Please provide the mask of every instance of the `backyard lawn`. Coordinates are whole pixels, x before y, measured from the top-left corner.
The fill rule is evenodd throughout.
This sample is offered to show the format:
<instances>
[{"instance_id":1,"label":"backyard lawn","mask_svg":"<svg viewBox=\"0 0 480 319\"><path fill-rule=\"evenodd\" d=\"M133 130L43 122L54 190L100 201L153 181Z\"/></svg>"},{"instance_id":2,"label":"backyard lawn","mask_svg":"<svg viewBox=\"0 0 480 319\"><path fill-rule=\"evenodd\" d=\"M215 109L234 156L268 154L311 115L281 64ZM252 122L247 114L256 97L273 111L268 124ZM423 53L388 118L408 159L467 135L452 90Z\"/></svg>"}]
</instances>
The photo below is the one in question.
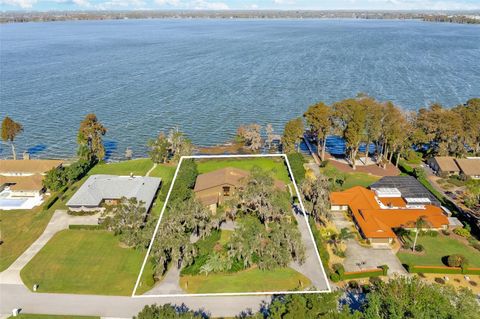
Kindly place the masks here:
<instances>
[{"instance_id":1,"label":"backyard lawn","mask_svg":"<svg viewBox=\"0 0 480 319\"><path fill-rule=\"evenodd\" d=\"M397 255L397 256L403 264L423 265L426 266L430 265L435 266L446 266L442 261L442 257L454 254L461 254L467 258L471 267L480 267L480 251L477 250L455 239L440 234L436 237L424 236L419 236L418 240L418 244L422 244L425 249L425 253L422 255L409 253L401 251Z\"/></svg>"},{"instance_id":2,"label":"backyard lawn","mask_svg":"<svg viewBox=\"0 0 480 319\"><path fill-rule=\"evenodd\" d=\"M130 295L132 291L144 257L144 251L121 247L118 240L113 234L106 231L90 230L65 230L56 234L28 264L21 272L22 279L26 286L30 288L35 284L39 284L39 292L75 293L82 294L120 295ZM145 292L153 285L152 272L152 267L146 267L139 293Z\"/></svg>"},{"instance_id":3,"label":"backyard lawn","mask_svg":"<svg viewBox=\"0 0 480 319\"><path fill-rule=\"evenodd\" d=\"M341 185L337 183L336 186L337 190L345 190L355 186L360 186L367 187L380 179L380 177L364 173L363 172L347 173L342 172L332 165L328 163L325 168L320 168L320 171L326 176L330 178L338 178L340 175L345 177L344 183Z\"/></svg>"},{"instance_id":4,"label":"backyard lawn","mask_svg":"<svg viewBox=\"0 0 480 319\"><path fill-rule=\"evenodd\" d=\"M263 271L256 268L252 268L247 270L241 271L234 273L214 273L207 275L187 275L180 277L180 286L189 293L215 293L238 292L257 292L284 291L307 288L311 283L309 279L301 274L290 268L281 268L268 271Z\"/></svg>"},{"instance_id":5,"label":"backyard lawn","mask_svg":"<svg viewBox=\"0 0 480 319\"><path fill-rule=\"evenodd\" d=\"M0 220L1 238L4 242L0 246L0 272L6 269L41 235L46 227L53 214L53 209L43 212L41 207L37 207L31 210L20 210L0 211Z\"/></svg>"},{"instance_id":6,"label":"backyard lawn","mask_svg":"<svg viewBox=\"0 0 480 319\"><path fill-rule=\"evenodd\" d=\"M99 174L124 175L130 175L130 173L140 176L145 176L148 171L152 168L153 164L151 160L147 158L137 159L119 162L109 163L104 163L98 164L91 169L88 175Z\"/></svg>"},{"instance_id":7,"label":"backyard lawn","mask_svg":"<svg viewBox=\"0 0 480 319\"><path fill-rule=\"evenodd\" d=\"M258 158L253 158L231 159L216 159L196 160L199 174L205 173L226 167L232 167L249 171L255 166L257 166L265 170L269 170L273 171L276 178L287 183L287 184L291 182L289 177L287 168L284 162L283 158L275 158L262 157Z\"/></svg>"}]
</instances>

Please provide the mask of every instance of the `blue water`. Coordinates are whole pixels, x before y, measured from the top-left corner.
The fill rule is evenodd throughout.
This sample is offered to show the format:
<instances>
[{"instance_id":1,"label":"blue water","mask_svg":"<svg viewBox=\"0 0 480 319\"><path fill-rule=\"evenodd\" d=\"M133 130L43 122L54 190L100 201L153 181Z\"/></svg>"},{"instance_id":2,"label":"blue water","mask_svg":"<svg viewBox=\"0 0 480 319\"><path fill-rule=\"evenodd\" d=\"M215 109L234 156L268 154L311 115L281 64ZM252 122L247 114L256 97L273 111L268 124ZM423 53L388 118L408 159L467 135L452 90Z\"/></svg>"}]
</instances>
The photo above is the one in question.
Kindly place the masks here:
<instances>
[{"instance_id":1,"label":"blue water","mask_svg":"<svg viewBox=\"0 0 480 319\"><path fill-rule=\"evenodd\" d=\"M145 155L145 142L159 131L177 125L197 144L210 145L223 142L233 137L237 126L242 123L272 123L279 133L286 120L301 115L308 105L320 100L328 103L364 92L382 100L392 100L406 109L416 109L436 101L450 107L480 94L480 26L428 23L415 21L329 20L257 20L253 21L201 20L130 20L125 21L94 21L12 24L0 26L0 116L9 115L24 125L25 131L17 140L18 153L31 149L36 157L71 156L75 154L77 128L84 115L94 111L109 130L107 136L107 156L112 159L122 157L127 146L132 149L134 156ZM10 156L10 148L1 144L0 157Z\"/></svg>"}]
</instances>

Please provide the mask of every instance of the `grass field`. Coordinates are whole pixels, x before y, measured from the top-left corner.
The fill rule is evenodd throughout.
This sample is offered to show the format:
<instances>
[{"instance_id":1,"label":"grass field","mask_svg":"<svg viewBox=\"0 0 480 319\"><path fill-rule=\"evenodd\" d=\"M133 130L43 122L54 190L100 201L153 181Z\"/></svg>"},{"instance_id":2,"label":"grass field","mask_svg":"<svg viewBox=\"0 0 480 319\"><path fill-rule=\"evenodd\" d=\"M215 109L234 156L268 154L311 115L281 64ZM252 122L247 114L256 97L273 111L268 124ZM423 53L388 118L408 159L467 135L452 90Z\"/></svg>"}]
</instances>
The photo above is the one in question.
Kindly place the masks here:
<instances>
[{"instance_id":1,"label":"grass field","mask_svg":"<svg viewBox=\"0 0 480 319\"><path fill-rule=\"evenodd\" d=\"M200 174L205 173L226 167L232 167L241 169L246 170L251 170L255 165L265 170L273 171L276 178L283 181L288 184L290 181L287 168L284 162L283 158L271 158L263 157L263 158L229 159L215 159L197 160L198 170Z\"/></svg>"},{"instance_id":2,"label":"grass field","mask_svg":"<svg viewBox=\"0 0 480 319\"><path fill-rule=\"evenodd\" d=\"M76 230L65 230L56 234L28 264L21 272L22 280L28 288L32 287L35 283L39 284L39 292L49 292L112 295L130 295L132 291L144 257L144 251L120 247L118 239L111 233L104 231ZM139 293L146 291L153 283L151 267L146 267L144 273L144 279Z\"/></svg>"},{"instance_id":3,"label":"grass field","mask_svg":"<svg viewBox=\"0 0 480 319\"><path fill-rule=\"evenodd\" d=\"M468 246L457 240L443 235L436 236L438 237L423 236L419 236L418 243L424 246L425 250L425 254L423 255L414 254L403 252L399 252L397 256L403 264L442 266L443 266L442 257L454 254L461 254L467 258L471 267L480 267L480 252L472 247Z\"/></svg>"},{"instance_id":4,"label":"grass field","mask_svg":"<svg viewBox=\"0 0 480 319\"><path fill-rule=\"evenodd\" d=\"M338 170L337 168L330 164L327 164L325 168L320 168L320 171L326 176L330 178L334 178L340 176L344 176L345 178L343 185L336 184L336 190L345 190L355 186L360 186L367 187L375 182L381 178L379 177L361 172L349 173L345 173Z\"/></svg>"},{"instance_id":5,"label":"grass field","mask_svg":"<svg viewBox=\"0 0 480 319\"><path fill-rule=\"evenodd\" d=\"M290 268L281 268L269 271L264 271L254 268L234 273L226 274L221 274L197 275L193 276L187 275L180 278L180 286L189 293L214 293L237 292L254 292L285 291L297 289L304 289L310 285L310 280L301 274Z\"/></svg>"},{"instance_id":6,"label":"grass field","mask_svg":"<svg viewBox=\"0 0 480 319\"><path fill-rule=\"evenodd\" d=\"M31 210L20 210L0 211L0 221L1 237L4 242L0 247L0 271L7 269L43 232L52 216L54 210L42 211L40 206Z\"/></svg>"},{"instance_id":7,"label":"grass field","mask_svg":"<svg viewBox=\"0 0 480 319\"><path fill-rule=\"evenodd\" d=\"M102 163L95 166L90 170L89 175L98 174L124 175L130 175L131 172L135 175L142 176L146 175L146 174L153 165L153 162L147 158L142 159L137 159L126 161L110 163Z\"/></svg>"},{"instance_id":8,"label":"grass field","mask_svg":"<svg viewBox=\"0 0 480 319\"><path fill-rule=\"evenodd\" d=\"M50 315L30 314L19 314L19 315L15 317L11 316L7 319L59 319L100 319L100 317L94 316L82 316L62 315Z\"/></svg>"}]
</instances>

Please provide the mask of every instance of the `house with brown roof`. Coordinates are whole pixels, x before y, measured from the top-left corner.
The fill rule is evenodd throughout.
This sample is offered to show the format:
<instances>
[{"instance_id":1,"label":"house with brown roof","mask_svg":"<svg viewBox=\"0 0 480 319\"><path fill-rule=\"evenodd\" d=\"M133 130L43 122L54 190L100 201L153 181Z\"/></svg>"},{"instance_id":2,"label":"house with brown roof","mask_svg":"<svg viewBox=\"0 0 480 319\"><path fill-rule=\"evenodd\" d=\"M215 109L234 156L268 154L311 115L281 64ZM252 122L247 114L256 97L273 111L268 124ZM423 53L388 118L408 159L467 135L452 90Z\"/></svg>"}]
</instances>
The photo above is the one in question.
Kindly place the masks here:
<instances>
[{"instance_id":1,"label":"house with brown roof","mask_svg":"<svg viewBox=\"0 0 480 319\"><path fill-rule=\"evenodd\" d=\"M230 198L245 185L247 178L251 174L247 171L231 167L227 167L210 172L198 175L196 181L194 189L195 196L203 205L208 206L211 211L215 213L218 206L225 202L229 198ZM287 186L282 181L276 180L274 181L276 189L285 190Z\"/></svg>"},{"instance_id":2,"label":"house with brown roof","mask_svg":"<svg viewBox=\"0 0 480 319\"><path fill-rule=\"evenodd\" d=\"M0 160L0 192L8 188L10 197L32 197L39 196L44 192L43 182L43 176L50 170L63 165L63 162L59 160L34 160L27 159L23 160Z\"/></svg>"},{"instance_id":3,"label":"house with brown roof","mask_svg":"<svg viewBox=\"0 0 480 319\"><path fill-rule=\"evenodd\" d=\"M457 175L461 172L456 162L454 157L446 156L436 156L427 160L428 165L439 175L444 175L448 176L453 175Z\"/></svg>"},{"instance_id":4,"label":"house with brown roof","mask_svg":"<svg viewBox=\"0 0 480 319\"><path fill-rule=\"evenodd\" d=\"M197 199L204 205L209 207L215 213L218 205L223 203L227 199L234 195L238 189L240 189L244 184L249 174L247 171L230 167L225 168L198 175L195 183L194 192Z\"/></svg>"},{"instance_id":5,"label":"house with brown roof","mask_svg":"<svg viewBox=\"0 0 480 319\"><path fill-rule=\"evenodd\" d=\"M371 244L390 244L396 236L393 229L399 228L414 229L415 222L421 217L429 224L429 229L434 230L446 229L449 224L449 220L441 208L430 204L425 204L425 199L421 198L404 198L398 189L394 188L381 188L372 190L359 186L357 186L341 192L333 192L330 194L331 206L331 211L344 211L349 213L352 217L358 230L365 239L368 239Z\"/></svg>"},{"instance_id":6,"label":"house with brown roof","mask_svg":"<svg viewBox=\"0 0 480 319\"><path fill-rule=\"evenodd\" d=\"M480 158L466 158L464 159L457 159L455 160L459 168L461 174L470 178L475 179L480 179Z\"/></svg>"}]
</instances>

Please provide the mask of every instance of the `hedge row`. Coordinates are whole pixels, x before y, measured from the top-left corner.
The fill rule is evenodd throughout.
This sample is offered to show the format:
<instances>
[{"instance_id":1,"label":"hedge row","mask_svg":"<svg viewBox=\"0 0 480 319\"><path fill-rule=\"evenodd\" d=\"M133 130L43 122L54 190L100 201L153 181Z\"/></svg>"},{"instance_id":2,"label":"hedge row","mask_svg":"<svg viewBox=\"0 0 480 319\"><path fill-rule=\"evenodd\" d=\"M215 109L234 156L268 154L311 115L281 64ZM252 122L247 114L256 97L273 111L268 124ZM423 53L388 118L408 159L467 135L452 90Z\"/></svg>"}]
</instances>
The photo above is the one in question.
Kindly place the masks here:
<instances>
[{"instance_id":1,"label":"hedge row","mask_svg":"<svg viewBox=\"0 0 480 319\"><path fill-rule=\"evenodd\" d=\"M345 272L342 279L344 280L353 279L366 278L382 276L384 275L384 271L381 269L377 269L373 270L357 272Z\"/></svg>"},{"instance_id":2,"label":"hedge row","mask_svg":"<svg viewBox=\"0 0 480 319\"><path fill-rule=\"evenodd\" d=\"M407 265L407 271L411 273L423 273L446 274L461 274L480 275L480 268L468 268L452 267L430 266L423 266Z\"/></svg>"},{"instance_id":3,"label":"hedge row","mask_svg":"<svg viewBox=\"0 0 480 319\"><path fill-rule=\"evenodd\" d=\"M45 202L43 206L43 210L45 211L52 207L56 202L65 192L68 188L68 186L63 186L59 191L55 193Z\"/></svg>"},{"instance_id":4,"label":"hedge row","mask_svg":"<svg viewBox=\"0 0 480 319\"><path fill-rule=\"evenodd\" d=\"M101 225L69 225L69 229L74 230L101 230L105 229L105 226Z\"/></svg>"}]
</instances>

